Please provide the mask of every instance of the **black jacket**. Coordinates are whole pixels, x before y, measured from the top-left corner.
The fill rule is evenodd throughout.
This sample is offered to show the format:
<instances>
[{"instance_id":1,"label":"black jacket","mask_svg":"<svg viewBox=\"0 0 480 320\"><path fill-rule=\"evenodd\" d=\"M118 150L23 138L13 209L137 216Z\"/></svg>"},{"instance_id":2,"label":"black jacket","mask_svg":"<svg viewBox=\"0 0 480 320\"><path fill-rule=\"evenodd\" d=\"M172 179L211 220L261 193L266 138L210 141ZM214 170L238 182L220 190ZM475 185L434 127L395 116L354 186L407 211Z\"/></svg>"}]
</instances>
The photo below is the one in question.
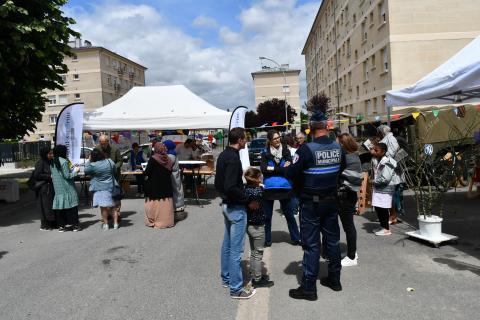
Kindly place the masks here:
<instances>
[{"instance_id":1,"label":"black jacket","mask_svg":"<svg viewBox=\"0 0 480 320\"><path fill-rule=\"evenodd\" d=\"M268 145L263 152L262 151L260 168L262 172L264 179L271 176L281 176L285 177L286 171L288 167L281 167L274 161L274 157L271 153ZM293 189L289 190L281 189L270 189L264 191L264 198L268 200L279 200L291 198L294 194ZM292 163L292 159L290 151L286 145L282 145L282 160L290 162L290 166ZM275 164L273 170L267 170L269 160Z\"/></svg>"},{"instance_id":2,"label":"black jacket","mask_svg":"<svg viewBox=\"0 0 480 320\"><path fill-rule=\"evenodd\" d=\"M147 166L145 170L144 175L146 178L144 185L145 197L151 200L156 200L168 198L172 198L173 194L173 190L171 182L171 178L172 172L160 164L152 157L151 157L148 162Z\"/></svg>"},{"instance_id":3,"label":"black jacket","mask_svg":"<svg viewBox=\"0 0 480 320\"><path fill-rule=\"evenodd\" d=\"M244 189L242 177L243 173L242 166L239 155L239 150L228 146L219 156L217 160L215 179L215 189L219 192L224 204L243 205L247 203L247 198L244 192Z\"/></svg>"}]
</instances>

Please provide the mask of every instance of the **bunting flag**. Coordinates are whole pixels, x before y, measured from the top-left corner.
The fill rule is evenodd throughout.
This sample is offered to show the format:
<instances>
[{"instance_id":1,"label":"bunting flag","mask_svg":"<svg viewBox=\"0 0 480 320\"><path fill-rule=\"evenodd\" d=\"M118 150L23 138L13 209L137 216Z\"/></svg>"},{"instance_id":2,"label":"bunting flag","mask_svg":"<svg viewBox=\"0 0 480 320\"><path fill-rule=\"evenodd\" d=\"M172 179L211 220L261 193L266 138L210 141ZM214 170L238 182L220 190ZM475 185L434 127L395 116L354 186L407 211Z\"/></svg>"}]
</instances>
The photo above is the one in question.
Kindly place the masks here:
<instances>
[{"instance_id":1,"label":"bunting flag","mask_svg":"<svg viewBox=\"0 0 480 320\"><path fill-rule=\"evenodd\" d=\"M393 114L392 117L392 119L396 120L400 118L401 115L399 114Z\"/></svg>"},{"instance_id":2,"label":"bunting flag","mask_svg":"<svg viewBox=\"0 0 480 320\"><path fill-rule=\"evenodd\" d=\"M283 124L284 125L289 125L289 122L288 121Z\"/></svg>"},{"instance_id":3,"label":"bunting flag","mask_svg":"<svg viewBox=\"0 0 480 320\"><path fill-rule=\"evenodd\" d=\"M362 114L358 114L356 118L357 122L358 121L364 120L362 119L364 118Z\"/></svg>"},{"instance_id":4,"label":"bunting flag","mask_svg":"<svg viewBox=\"0 0 480 320\"><path fill-rule=\"evenodd\" d=\"M277 126L278 124L278 122L274 122L273 121L272 126Z\"/></svg>"},{"instance_id":5,"label":"bunting flag","mask_svg":"<svg viewBox=\"0 0 480 320\"><path fill-rule=\"evenodd\" d=\"M420 112L413 112L411 113L414 119L416 120L420 114Z\"/></svg>"},{"instance_id":6,"label":"bunting flag","mask_svg":"<svg viewBox=\"0 0 480 320\"><path fill-rule=\"evenodd\" d=\"M305 130L305 132L308 136L309 135L311 130L308 128Z\"/></svg>"},{"instance_id":7,"label":"bunting flag","mask_svg":"<svg viewBox=\"0 0 480 320\"><path fill-rule=\"evenodd\" d=\"M435 118L438 117L440 110L436 109L435 109L433 110L432 111L432 112Z\"/></svg>"}]
</instances>

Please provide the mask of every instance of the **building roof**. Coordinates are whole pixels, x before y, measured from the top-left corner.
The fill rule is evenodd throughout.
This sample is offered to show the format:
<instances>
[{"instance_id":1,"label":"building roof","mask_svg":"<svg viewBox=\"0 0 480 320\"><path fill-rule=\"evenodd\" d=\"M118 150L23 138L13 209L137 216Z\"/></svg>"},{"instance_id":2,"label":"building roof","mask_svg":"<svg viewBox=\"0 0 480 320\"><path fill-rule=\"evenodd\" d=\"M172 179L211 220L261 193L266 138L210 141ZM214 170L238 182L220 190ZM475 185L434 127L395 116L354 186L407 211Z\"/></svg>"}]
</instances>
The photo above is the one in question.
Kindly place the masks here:
<instances>
[{"instance_id":1,"label":"building roof","mask_svg":"<svg viewBox=\"0 0 480 320\"><path fill-rule=\"evenodd\" d=\"M302 50L302 55L305 55L305 50L308 43L309 42L312 35L312 32L318 19L319 19L322 9L327 2L327 0L323 0L325 1L322 1L319 9L317 13L313 23L306 41L304 46Z\"/></svg>"},{"instance_id":2,"label":"building roof","mask_svg":"<svg viewBox=\"0 0 480 320\"><path fill-rule=\"evenodd\" d=\"M253 79L256 75L275 74L280 74L287 73L285 74L292 73L296 73L297 75L302 71L299 69L294 69L276 68L266 68L259 71L252 72L251 75Z\"/></svg>"},{"instance_id":3,"label":"building roof","mask_svg":"<svg viewBox=\"0 0 480 320\"><path fill-rule=\"evenodd\" d=\"M132 63L145 70L149 69L148 68L136 62L110 50L106 48L99 46L84 46L80 47L73 47L71 48L73 52L84 51L91 51L95 50L104 51L108 52L108 53L123 59L127 60Z\"/></svg>"}]
</instances>

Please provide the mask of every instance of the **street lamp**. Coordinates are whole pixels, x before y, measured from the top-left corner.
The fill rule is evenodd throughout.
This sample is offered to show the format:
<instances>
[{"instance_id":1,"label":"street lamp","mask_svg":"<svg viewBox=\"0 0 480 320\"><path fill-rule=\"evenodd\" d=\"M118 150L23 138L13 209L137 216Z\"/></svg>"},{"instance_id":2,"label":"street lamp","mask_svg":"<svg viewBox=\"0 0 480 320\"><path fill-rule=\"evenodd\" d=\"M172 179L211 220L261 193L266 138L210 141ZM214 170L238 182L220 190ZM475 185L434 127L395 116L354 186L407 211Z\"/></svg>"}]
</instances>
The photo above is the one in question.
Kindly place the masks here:
<instances>
[{"instance_id":1,"label":"street lamp","mask_svg":"<svg viewBox=\"0 0 480 320\"><path fill-rule=\"evenodd\" d=\"M285 114L285 123L289 122L288 121L288 109L286 93L287 84L286 83L286 79L285 70L279 63L272 59L266 57L260 56L259 59L262 60L267 60L272 62L276 64L277 66L282 72L284 80L284 84L283 88L284 96ZM288 127L286 124L286 128Z\"/></svg>"}]
</instances>

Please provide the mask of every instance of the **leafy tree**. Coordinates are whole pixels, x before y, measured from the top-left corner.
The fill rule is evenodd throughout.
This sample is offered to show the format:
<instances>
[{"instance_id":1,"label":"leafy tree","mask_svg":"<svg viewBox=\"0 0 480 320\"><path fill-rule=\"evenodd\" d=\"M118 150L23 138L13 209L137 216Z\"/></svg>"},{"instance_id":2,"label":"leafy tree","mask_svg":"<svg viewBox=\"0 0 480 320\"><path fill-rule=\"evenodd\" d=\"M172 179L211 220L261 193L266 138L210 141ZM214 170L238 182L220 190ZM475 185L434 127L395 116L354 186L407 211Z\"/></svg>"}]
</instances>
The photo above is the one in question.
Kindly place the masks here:
<instances>
[{"instance_id":1,"label":"leafy tree","mask_svg":"<svg viewBox=\"0 0 480 320\"><path fill-rule=\"evenodd\" d=\"M282 126L285 122L285 100L281 100L274 98L263 102L258 105L257 110L258 124L261 125L267 123L270 125L275 122ZM297 114L295 110L289 105L287 105L288 122L293 124L294 118Z\"/></svg>"},{"instance_id":2,"label":"leafy tree","mask_svg":"<svg viewBox=\"0 0 480 320\"><path fill-rule=\"evenodd\" d=\"M68 27L76 22L72 19L64 16L60 8L68 0L0 0L0 112L0 139L17 138L36 128L35 123L41 120L45 106L44 89L58 89L63 90L63 82L59 74L67 73L67 66L63 63L64 55L71 56L71 50L68 44L70 37L79 37L78 33Z\"/></svg>"},{"instance_id":3,"label":"leafy tree","mask_svg":"<svg viewBox=\"0 0 480 320\"><path fill-rule=\"evenodd\" d=\"M254 128L260 126L261 124L259 123L257 114L252 110L249 110L245 115L245 127L248 128Z\"/></svg>"}]
</instances>

